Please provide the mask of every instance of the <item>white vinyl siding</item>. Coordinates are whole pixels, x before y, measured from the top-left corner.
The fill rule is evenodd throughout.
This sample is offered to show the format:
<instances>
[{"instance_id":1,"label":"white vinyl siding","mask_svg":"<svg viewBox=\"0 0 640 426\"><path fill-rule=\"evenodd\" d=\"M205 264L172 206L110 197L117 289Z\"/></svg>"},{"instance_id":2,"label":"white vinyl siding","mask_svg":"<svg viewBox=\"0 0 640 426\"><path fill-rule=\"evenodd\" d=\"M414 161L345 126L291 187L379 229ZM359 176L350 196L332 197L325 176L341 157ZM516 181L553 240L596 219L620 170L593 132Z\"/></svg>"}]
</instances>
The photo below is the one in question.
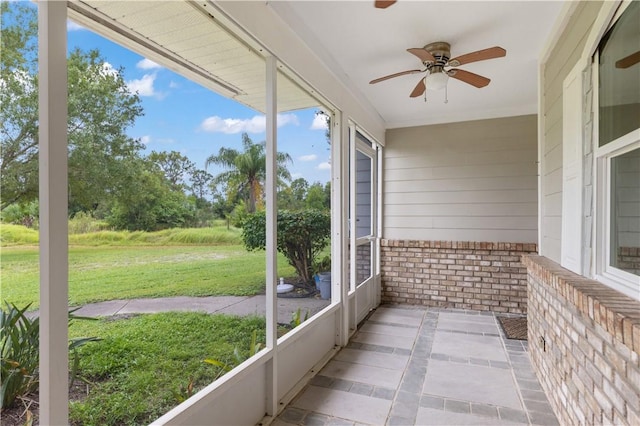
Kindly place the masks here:
<instances>
[{"instance_id":1,"label":"white vinyl siding","mask_svg":"<svg viewBox=\"0 0 640 426\"><path fill-rule=\"evenodd\" d=\"M565 81L563 88L563 147L562 190L562 202L564 206L562 213L561 265L578 274L582 274L582 246L583 182L582 175L583 171L582 114L582 70L580 65L576 65Z\"/></svg>"},{"instance_id":2,"label":"white vinyl siding","mask_svg":"<svg viewBox=\"0 0 640 426\"><path fill-rule=\"evenodd\" d=\"M543 77L544 96L541 100L544 119L544 129L541 165L542 217L541 223L542 229L539 253L559 263L561 262L562 204L562 176L563 100L562 93L564 80L580 58L591 28L602 5L602 2L581 2L577 7L544 66Z\"/></svg>"},{"instance_id":3,"label":"white vinyl siding","mask_svg":"<svg viewBox=\"0 0 640 426\"><path fill-rule=\"evenodd\" d=\"M510 242L535 242L537 237L537 218L536 115L387 130L384 163L384 238L393 239Z\"/></svg>"}]
</instances>

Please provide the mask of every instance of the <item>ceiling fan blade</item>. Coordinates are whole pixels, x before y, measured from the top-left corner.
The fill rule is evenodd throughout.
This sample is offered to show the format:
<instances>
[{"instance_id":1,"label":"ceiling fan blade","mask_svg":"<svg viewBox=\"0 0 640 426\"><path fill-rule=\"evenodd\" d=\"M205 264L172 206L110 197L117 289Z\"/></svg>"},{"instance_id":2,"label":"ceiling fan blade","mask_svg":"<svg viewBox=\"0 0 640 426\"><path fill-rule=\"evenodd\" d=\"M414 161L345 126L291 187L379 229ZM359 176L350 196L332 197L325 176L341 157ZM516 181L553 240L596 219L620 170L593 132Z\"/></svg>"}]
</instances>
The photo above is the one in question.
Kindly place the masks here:
<instances>
[{"instance_id":1,"label":"ceiling fan blade","mask_svg":"<svg viewBox=\"0 0 640 426\"><path fill-rule=\"evenodd\" d=\"M454 78L476 87L481 88L486 86L490 83L490 79L468 71L457 69L452 69L446 72L452 78Z\"/></svg>"},{"instance_id":2,"label":"ceiling fan blade","mask_svg":"<svg viewBox=\"0 0 640 426\"><path fill-rule=\"evenodd\" d=\"M436 60L432 54L423 48L411 48L407 49L408 52L413 54L419 58L422 62L436 62Z\"/></svg>"},{"instance_id":3,"label":"ceiling fan blade","mask_svg":"<svg viewBox=\"0 0 640 426\"><path fill-rule=\"evenodd\" d=\"M624 69L628 68L640 62L640 51L638 51L626 57L619 60L615 63L615 67L617 68Z\"/></svg>"},{"instance_id":4,"label":"ceiling fan blade","mask_svg":"<svg viewBox=\"0 0 640 426\"><path fill-rule=\"evenodd\" d=\"M368 83L371 84L375 84L379 82L383 81L400 76L409 74L413 74L423 72L422 70L409 70L407 71L399 72L397 73L381 77L373 80Z\"/></svg>"},{"instance_id":5,"label":"ceiling fan blade","mask_svg":"<svg viewBox=\"0 0 640 426\"><path fill-rule=\"evenodd\" d=\"M379 1L375 1L375 7L377 8L384 9L396 3L396 1L385 1L377 0Z\"/></svg>"},{"instance_id":6,"label":"ceiling fan blade","mask_svg":"<svg viewBox=\"0 0 640 426\"><path fill-rule=\"evenodd\" d=\"M497 46L473 52L453 58L449 60L449 66L457 66L474 62L503 57L506 55L506 50L500 47Z\"/></svg>"},{"instance_id":7,"label":"ceiling fan blade","mask_svg":"<svg viewBox=\"0 0 640 426\"><path fill-rule=\"evenodd\" d=\"M410 95L411 98L414 98L420 96L425 92L426 88L424 78L421 78L420 80L413 90Z\"/></svg>"}]
</instances>

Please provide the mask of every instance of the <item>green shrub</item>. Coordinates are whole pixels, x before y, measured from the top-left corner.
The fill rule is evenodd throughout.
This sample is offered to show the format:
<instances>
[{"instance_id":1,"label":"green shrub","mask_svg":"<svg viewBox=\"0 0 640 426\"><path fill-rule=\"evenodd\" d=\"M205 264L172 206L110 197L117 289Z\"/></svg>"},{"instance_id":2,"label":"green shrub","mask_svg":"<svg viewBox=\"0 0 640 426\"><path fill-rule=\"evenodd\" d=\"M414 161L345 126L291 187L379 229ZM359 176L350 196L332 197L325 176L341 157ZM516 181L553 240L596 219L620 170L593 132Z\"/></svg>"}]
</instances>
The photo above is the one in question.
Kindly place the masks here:
<instances>
[{"instance_id":1,"label":"green shrub","mask_svg":"<svg viewBox=\"0 0 640 426\"><path fill-rule=\"evenodd\" d=\"M277 248L287 259L289 264L294 267L299 277L306 283L311 283L313 270L314 259L330 242L331 221L329 212L314 210L296 212L282 211L278 212L277 223ZM247 250L265 249L266 241L266 217L264 212L257 212L247 217L243 224L242 239Z\"/></svg>"},{"instance_id":2,"label":"green shrub","mask_svg":"<svg viewBox=\"0 0 640 426\"><path fill-rule=\"evenodd\" d=\"M17 225L2 223L0 226L0 242L3 246L24 244L31 245L38 244L39 240L39 236L38 231L31 229L21 225Z\"/></svg>"},{"instance_id":3,"label":"green shrub","mask_svg":"<svg viewBox=\"0 0 640 426\"><path fill-rule=\"evenodd\" d=\"M77 212L68 222L68 234L82 234L96 232L110 229L107 221L102 221L95 219L91 213L81 212Z\"/></svg>"},{"instance_id":4,"label":"green shrub","mask_svg":"<svg viewBox=\"0 0 640 426\"><path fill-rule=\"evenodd\" d=\"M1 213L2 222L10 224L22 225L27 227L36 229L38 228L39 212L39 206L37 201L33 201L25 204L12 204L5 207Z\"/></svg>"},{"instance_id":5,"label":"green shrub","mask_svg":"<svg viewBox=\"0 0 640 426\"><path fill-rule=\"evenodd\" d=\"M2 409L11 406L18 397L25 395L35 390L38 384L39 348L39 318L30 319L23 313L28 309L29 305L22 309L18 309L15 305L6 303L6 309L0 311L0 337L1 346L0 350L1 362L0 372L1 376L0 396Z\"/></svg>"}]
</instances>

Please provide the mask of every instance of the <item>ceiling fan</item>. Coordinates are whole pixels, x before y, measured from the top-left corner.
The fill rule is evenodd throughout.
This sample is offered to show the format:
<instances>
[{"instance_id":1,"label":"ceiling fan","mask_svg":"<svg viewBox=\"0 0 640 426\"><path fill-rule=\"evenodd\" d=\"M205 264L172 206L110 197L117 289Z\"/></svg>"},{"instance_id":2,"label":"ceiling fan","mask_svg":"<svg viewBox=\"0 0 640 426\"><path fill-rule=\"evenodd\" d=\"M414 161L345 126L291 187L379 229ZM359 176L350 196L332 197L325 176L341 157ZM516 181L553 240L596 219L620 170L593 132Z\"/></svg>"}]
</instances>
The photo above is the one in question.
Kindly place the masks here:
<instances>
[{"instance_id":1,"label":"ceiling fan","mask_svg":"<svg viewBox=\"0 0 640 426\"><path fill-rule=\"evenodd\" d=\"M374 5L376 6L374 7L381 9L385 9L392 5L396 3L396 1L375 1Z\"/></svg>"},{"instance_id":2,"label":"ceiling fan","mask_svg":"<svg viewBox=\"0 0 640 426\"><path fill-rule=\"evenodd\" d=\"M420 59L424 68L399 72L372 80L369 84L375 84L386 80L404 75L420 73L427 73L425 77L420 80L411 93L410 97L418 97L424 93L427 87L431 90L437 90L445 88L449 77L459 80L478 88L482 88L489 84L490 79L471 72L455 68L445 69L451 67L456 67L474 62L502 57L506 56L506 50L497 46L477 51L451 58L449 42L435 42L427 45L422 48L410 48L406 50Z\"/></svg>"},{"instance_id":3,"label":"ceiling fan","mask_svg":"<svg viewBox=\"0 0 640 426\"><path fill-rule=\"evenodd\" d=\"M625 69L630 67L638 63L640 63L640 51L638 51L626 57L619 60L615 63L615 67L621 69Z\"/></svg>"}]
</instances>

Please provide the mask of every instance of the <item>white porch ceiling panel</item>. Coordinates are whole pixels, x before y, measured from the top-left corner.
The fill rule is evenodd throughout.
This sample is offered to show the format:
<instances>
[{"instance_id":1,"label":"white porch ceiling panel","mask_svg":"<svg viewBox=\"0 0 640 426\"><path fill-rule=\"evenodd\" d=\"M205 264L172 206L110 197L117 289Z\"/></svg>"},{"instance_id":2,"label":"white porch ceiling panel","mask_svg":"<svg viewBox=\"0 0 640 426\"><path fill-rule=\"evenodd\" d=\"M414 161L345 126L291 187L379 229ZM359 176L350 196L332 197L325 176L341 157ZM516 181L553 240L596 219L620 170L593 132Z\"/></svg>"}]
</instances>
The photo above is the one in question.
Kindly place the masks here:
<instances>
[{"instance_id":1,"label":"white porch ceiling panel","mask_svg":"<svg viewBox=\"0 0 640 426\"><path fill-rule=\"evenodd\" d=\"M233 35L228 28L229 23L208 3L184 1L69 1L69 15L71 19L88 28L165 67L181 74L224 96L232 98L245 105L264 113L266 104L265 57L268 53L255 43L251 46ZM284 73L285 69L281 67L278 72L278 111L288 111L318 106L319 102L304 91Z\"/></svg>"}]
</instances>

